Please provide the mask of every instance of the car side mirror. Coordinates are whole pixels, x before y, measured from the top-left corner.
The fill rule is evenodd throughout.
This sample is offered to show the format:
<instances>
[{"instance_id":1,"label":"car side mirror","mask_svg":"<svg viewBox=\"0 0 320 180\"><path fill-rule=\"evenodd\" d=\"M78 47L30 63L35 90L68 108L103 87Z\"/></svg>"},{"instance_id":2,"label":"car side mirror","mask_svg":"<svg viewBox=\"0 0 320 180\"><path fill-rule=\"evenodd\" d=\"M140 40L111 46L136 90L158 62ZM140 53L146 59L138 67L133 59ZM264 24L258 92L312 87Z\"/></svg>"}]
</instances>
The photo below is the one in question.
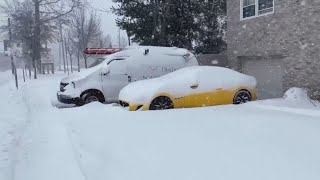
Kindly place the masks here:
<instances>
[{"instance_id":1,"label":"car side mirror","mask_svg":"<svg viewBox=\"0 0 320 180\"><path fill-rule=\"evenodd\" d=\"M110 73L110 69L105 67L102 67L101 70L101 74L105 76L106 75Z\"/></svg>"}]
</instances>

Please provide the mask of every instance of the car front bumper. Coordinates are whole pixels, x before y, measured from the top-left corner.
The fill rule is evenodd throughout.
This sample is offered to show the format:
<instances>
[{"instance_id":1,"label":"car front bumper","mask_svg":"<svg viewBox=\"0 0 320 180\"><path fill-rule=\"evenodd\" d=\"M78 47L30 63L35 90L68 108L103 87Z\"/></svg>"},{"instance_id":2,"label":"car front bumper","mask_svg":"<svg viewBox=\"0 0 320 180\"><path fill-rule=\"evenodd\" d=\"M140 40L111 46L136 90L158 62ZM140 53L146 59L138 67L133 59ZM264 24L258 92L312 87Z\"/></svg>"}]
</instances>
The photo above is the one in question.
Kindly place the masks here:
<instances>
[{"instance_id":1,"label":"car front bumper","mask_svg":"<svg viewBox=\"0 0 320 180\"><path fill-rule=\"evenodd\" d=\"M130 105L131 104L125 101L119 100L119 105L124 108L130 111L147 111L148 109L148 107L142 104L138 104Z\"/></svg>"},{"instance_id":2,"label":"car front bumper","mask_svg":"<svg viewBox=\"0 0 320 180\"><path fill-rule=\"evenodd\" d=\"M62 103L67 104L76 104L76 105L80 103L80 98L78 97L72 97L65 95L64 96L60 90L58 93L57 91L57 100Z\"/></svg>"}]
</instances>

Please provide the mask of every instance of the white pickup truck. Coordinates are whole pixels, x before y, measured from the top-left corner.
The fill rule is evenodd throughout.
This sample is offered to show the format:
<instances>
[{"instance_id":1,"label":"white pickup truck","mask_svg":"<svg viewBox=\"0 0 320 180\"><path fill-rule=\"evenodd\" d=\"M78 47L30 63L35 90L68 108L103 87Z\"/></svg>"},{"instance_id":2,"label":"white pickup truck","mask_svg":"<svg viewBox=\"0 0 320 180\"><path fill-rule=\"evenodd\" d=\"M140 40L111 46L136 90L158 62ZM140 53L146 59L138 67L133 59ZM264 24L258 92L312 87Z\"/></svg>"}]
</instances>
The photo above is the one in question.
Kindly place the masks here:
<instances>
[{"instance_id":1,"label":"white pickup truck","mask_svg":"<svg viewBox=\"0 0 320 180\"><path fill-rule=\"evenodd\" d=\"M118 102L118 98L120 90L131 82L158 77L188 66L199 66L198 62L195 56L189 51L185 49L173 47L138 46L134 47L129 47L106 57L104 61L96 66L82 71L79 73L71 75L63 79L60 84L60 90L57 94L58 101L67 104L74 104L80 106L94 101L105 102Z\"/></svg>"}]
</instances>

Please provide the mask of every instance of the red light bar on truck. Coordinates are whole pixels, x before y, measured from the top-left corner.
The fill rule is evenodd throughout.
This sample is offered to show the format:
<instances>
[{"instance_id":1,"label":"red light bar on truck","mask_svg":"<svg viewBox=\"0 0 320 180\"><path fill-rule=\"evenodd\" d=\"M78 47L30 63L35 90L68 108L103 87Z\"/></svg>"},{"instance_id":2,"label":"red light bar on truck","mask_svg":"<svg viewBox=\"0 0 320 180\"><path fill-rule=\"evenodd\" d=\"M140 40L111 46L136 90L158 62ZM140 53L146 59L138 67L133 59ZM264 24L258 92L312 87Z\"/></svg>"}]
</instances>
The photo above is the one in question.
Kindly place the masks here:
<instances>
[{"instance_id":1,"label":"red light bar on truck","mask_svg":"<svg viewBox=\"0 0 320 180\"><path fill-rule=\"evenodd\" d=\"M115 53L120 51L123 49L117 48L87 48L83 51L85 54L92 55L106 55Z\"/></svg>"}]
</instances>

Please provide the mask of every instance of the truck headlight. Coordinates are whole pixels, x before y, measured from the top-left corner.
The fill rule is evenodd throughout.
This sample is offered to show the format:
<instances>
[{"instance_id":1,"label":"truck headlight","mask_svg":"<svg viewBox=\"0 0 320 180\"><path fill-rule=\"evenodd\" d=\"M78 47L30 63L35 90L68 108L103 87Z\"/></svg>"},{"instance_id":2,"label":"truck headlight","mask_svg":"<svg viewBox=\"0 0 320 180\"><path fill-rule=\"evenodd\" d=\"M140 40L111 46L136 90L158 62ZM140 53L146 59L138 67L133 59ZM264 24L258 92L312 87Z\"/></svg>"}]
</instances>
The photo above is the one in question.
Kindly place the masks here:
<instances>
[{"instance_id":1,"label":"truck headlight","mask_svg":"<svg viewBox=\"0 0 320 180\"><path fill-rule=\"evenodd\" d=\"M73 86L74 89L75 87L75 82L72 82Z\"/></svg>"}]
</instances>

